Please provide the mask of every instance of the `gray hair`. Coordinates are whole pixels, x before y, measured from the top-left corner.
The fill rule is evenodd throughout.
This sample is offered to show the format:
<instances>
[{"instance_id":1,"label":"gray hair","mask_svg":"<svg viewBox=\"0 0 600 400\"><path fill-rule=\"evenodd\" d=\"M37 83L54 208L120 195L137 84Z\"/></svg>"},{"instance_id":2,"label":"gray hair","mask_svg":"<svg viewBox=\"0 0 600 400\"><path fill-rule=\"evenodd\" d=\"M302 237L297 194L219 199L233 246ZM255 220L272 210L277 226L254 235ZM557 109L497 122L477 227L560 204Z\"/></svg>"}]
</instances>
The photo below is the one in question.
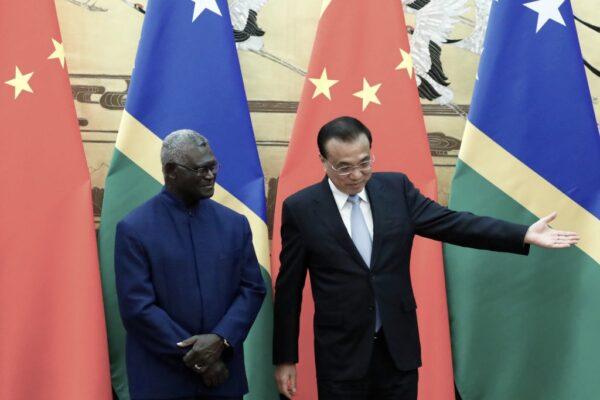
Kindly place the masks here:
<instances>
[{"instance_id":1,"label":"gray hair","mask_svg":"<svg viewBox=\"0 0 600 400\"><path fill-rule=\"evenodd\" d=\"M204 147L208 146L208 140L203 136L191 129L183 129L174 131L167 135L163 141L161 152L161 163L163 167L168 163L176 163L181 164L185 162L184 158L185 148L189 146Z\"/></svg>"}]
</instances>

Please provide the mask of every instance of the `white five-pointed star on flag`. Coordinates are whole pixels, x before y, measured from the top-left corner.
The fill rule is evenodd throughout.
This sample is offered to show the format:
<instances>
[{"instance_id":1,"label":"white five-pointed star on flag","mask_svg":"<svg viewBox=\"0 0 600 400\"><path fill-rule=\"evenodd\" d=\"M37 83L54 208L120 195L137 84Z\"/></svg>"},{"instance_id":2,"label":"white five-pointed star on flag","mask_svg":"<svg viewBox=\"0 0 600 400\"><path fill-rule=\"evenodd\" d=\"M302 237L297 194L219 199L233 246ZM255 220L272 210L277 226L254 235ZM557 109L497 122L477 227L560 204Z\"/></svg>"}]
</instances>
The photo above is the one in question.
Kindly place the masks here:
<instances>
[{"instance_id":1,"label":"white five-pointed star on flag","mask_svg":"<svg viewBox=\"0 0 600 400\"><path fill-rule=\"evenodd\" d=\"M550 19L564 26L566 26L563 18L559 10L560 6L564 3L565 0L539 0L523 4L526 7L538 13L538 16L536 30L536 34Z\"/></svg>"},{"instance_id":2,"label":"white five-pointed star on flag","mask_svg":"<svg viewBox=\"0 0 600 400\"><path fill-rule=\"evenodd\" d=\"M222 16L221 12L215 0L190 0L195 2L192 23L196 20L204 10L209 10L220 16Z\"/></svg>"}]
</instances>

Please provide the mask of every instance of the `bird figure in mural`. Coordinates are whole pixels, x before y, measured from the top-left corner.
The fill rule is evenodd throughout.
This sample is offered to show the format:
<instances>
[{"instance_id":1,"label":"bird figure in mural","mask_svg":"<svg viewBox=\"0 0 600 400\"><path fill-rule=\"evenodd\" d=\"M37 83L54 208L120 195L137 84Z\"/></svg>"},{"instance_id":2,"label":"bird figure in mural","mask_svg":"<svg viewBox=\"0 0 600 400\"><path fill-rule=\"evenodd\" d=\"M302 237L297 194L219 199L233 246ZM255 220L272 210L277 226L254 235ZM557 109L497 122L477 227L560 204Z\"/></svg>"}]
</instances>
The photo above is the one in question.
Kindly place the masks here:
<instances>
[{"instance_id":1,"label":"bird figure in mural","mask_svg":"<svg viewBox=\"0 0 600 400\"><path fill-rule=\"evenodd\" d=\"M93 12L104 12L108 11L108 9L103 7L100 7L96 5L97 1L95 0L66 0L69 2L78 6L86 9Z\"/></svg>"},{"instance_id":2,"label":"bird figure in mural","mask_svg":"<svg viewBox=\"0 0 600 400\"><path fill-rule=\"evenodd\" d=\"M483 43L488 22L492 0L474 0L476 13L475 20L475 25L470 35L462 40L457 41L454 45L461 48L477 54L481 54L483 50Z\"/></svg>"},{"instance_id":3,"label":"bird figure in mural","mask_svg":"<svg viewBox=\"0 0 600 400\"><path fill-rule=\"evenodd\" d=\"M122 0L123 3L136 10L142 14L145 14L145 8L143 4L129 0Z\"/></svg>"},{"instance_id":4,"label":"bird figure in mural","mask_svg":"<svg viewBox=\"0 0 600 400\"><path fill-rule=\"evenodd\" d=\"M257 26L257 12L263 7L267 0L228 0L231 21L233 26L236 45L238 49L260 51L263 47L263 35L266 33Z\"/></svg>"},{"instance_id":5,"label":"bird figure in mural","mask_svg":"<svg viewBox=\"0 0 600 400\"><path fill-rule=\"evenodd\" d=\"M414 26L408 26L410 48L416 75L418 89L420 97L428 100L432 100L440 104L449 104L453 98L453 93L449 86L448 79L443 70L441 60L441 45L446 43L454 27L459 21L459 17L467 11L466 0L402 0L405 11L410 14L414 14L415 18Z\"/></svg>"}]
</instances>

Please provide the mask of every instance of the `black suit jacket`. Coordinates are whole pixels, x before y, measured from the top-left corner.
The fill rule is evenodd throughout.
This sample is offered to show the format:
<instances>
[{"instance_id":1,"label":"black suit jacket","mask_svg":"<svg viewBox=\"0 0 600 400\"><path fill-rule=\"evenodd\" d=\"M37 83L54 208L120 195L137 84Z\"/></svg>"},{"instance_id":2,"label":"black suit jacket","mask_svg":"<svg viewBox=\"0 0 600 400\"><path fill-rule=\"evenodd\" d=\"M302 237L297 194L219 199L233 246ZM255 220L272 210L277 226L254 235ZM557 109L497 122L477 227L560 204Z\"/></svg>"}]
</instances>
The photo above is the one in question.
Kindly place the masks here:
<instances>
[{"instance_id":1,"label":"black suit jacket","mask_svg":"<svg viewBox=\"0 0 600 400\"><path fill-rule=\"evenodd\" d=\"M371 357L375 319L375 298L379 304L382 322L389 350L397 368L406 371L421 366L419 339L416 316L416 306L410 279L409 263L413 238L418 235L458 245L492 250L527 254L530 248L522 243L528 227L468 213L452 211L423 196L403 173L374 173L366 186L373 217L374 232L371 268L366 265L347 232L326 179L287 198L283 203L281 233L282 239L281 266L276 283L274 311L274 364L298 362L298 336L302 294L307 270L310 274L312 292L315 305L314 326L316 366L318 378L339 380L358 379L366 374Z\"/></svg>"}]
</instances>

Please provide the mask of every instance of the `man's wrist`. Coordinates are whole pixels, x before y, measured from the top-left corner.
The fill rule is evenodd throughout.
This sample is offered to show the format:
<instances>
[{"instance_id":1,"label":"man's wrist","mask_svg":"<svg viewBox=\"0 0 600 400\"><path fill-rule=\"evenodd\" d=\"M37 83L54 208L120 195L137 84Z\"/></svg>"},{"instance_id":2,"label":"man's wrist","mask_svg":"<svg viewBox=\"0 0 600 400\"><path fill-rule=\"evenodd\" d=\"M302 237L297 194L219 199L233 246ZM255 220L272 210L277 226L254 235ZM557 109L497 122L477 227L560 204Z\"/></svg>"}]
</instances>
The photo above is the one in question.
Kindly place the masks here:
<instances>
[{"instance_id":1,"label":"man's wrist","mask_svg":"<svg viewBox=\"0 0 600 400\"><path fill-rule=\"evenodd\" d=\"M529 227L526 232L523 239L523 245L533 244L532 237L533 233L531 231L531 227Z\"/></svg>"},{"instance_id":2,"label":"man's wrist","mask_svg":"<svg viewBox=\"0 0 600 400\"><path fill-rule=\"evenodd\" d=\"M222 336L218 334L214 334L219 337L220 340L224 347L225 348L230 348L231 346L227 339Z\"/></svg>"}]
</instances>

